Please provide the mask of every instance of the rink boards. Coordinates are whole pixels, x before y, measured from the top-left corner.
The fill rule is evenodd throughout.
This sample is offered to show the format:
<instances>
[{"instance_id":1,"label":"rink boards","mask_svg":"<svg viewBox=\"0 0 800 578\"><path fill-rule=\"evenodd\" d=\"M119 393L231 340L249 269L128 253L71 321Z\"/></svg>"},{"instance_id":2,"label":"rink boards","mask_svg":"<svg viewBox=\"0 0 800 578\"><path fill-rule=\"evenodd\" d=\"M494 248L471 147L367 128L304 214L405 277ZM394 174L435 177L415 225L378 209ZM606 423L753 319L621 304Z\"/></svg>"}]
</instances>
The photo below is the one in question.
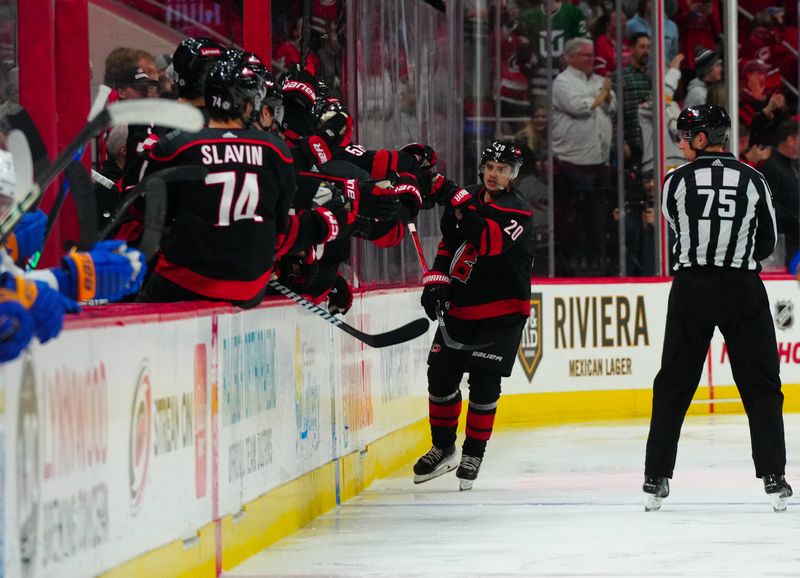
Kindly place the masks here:
<instances>
[{"instance_id":1,"label":"rink boards","mask_svg":"<svg viewBox=\"0 0 800 578\"><path fill-rule=\"evenodd\" d=\"M3 384L3 576L215 576L355 494L427 448L426 357L432 335L384 350L371 349L293 304L273 300L256 310L244 312L225 307L154 306L143 316L139 305L89 311L70 321L58 339L44 346L34 345L23 358L0 367ZM504 381L498 426L649 416L650 384L658 369L669 283L657 281L534 284L531 311L512 377ZM767 281L780 350L788 411L799 409L800 331L792 308L800 293L794 280ZM419 291L399 289L358 295L346 321L367 332L383 332L420 316ZM741 412L721 337L716 334L692 412Z\"/></svg>"}]
</instances>

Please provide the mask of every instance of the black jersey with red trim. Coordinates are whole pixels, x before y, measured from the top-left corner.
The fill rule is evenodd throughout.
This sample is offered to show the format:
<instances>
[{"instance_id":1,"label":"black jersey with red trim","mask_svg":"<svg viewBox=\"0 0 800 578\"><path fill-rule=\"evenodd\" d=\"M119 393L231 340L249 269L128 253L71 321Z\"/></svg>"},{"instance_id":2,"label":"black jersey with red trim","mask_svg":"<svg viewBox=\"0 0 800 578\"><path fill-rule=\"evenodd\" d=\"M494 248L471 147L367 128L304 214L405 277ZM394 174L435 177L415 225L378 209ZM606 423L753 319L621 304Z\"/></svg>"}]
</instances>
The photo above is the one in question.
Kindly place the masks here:
<instances>
[{"instance_id":1,"label":"black jersey with red trim","mask_svg":"<svg viewBox=\"0 0 800 578\"><path fill-rule=\"evenodd\" d=\"M245 301L254 297L264 288L272 268L277 232L286 229L288 212L294 198L295 182L291 156L285 145L276 137L260 131L206 128L196 133L174 132L160 139L150 152L146 174L171 166L198 165L207 167L210 171L203 182L169 183L168 228L161 243L161 253L155 271L185 289L216 299L236 301Z\"/></svg>"},{"instance_id":2,"label":"black jersey with red trim","mask_svg":"<svg viewBox=\"0 0 800 578\"><path fill-rule=\"evenodd\" d=\"M487 198L486 189L481 185L466 187L473 196L472 202L462 210L463 218L459 221L451 208L447 210L441 220L442 239L439 245L433 268L450 276L449 299L451 304L447 315L462 319L485 319L515 314L527 317L530 313L530 281L533 259L527 248L527 241L532 231L532 214L521 193L513 187L501 195Z\"/></svg>"}]
</instances>

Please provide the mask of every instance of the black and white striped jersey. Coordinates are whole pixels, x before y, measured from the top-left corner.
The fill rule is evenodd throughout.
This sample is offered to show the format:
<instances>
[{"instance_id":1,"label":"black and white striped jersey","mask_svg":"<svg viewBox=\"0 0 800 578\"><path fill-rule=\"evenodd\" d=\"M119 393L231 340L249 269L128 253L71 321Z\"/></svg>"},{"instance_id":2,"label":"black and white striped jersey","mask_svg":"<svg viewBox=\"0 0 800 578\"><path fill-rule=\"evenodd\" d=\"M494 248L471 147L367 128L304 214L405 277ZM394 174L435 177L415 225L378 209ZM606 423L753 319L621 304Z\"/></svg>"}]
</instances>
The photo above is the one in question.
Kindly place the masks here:
<instances>
[{"instance_id":1,"label":"black and white striped jersey","mask_svg":"<svg viewBox=\"0 0 800 578\"><path fill-rule=\"evenodd\" d=\"M777 235L775 215L771 192L766 181L761 173L738 160L730 153L699 153L696 159L673 170L666 175L663 188L662 210L675 235L675 243L672 248L675 270L696 266L715 266L760 271L760 262L774 252Z\"/></svg>"}]
</instances>

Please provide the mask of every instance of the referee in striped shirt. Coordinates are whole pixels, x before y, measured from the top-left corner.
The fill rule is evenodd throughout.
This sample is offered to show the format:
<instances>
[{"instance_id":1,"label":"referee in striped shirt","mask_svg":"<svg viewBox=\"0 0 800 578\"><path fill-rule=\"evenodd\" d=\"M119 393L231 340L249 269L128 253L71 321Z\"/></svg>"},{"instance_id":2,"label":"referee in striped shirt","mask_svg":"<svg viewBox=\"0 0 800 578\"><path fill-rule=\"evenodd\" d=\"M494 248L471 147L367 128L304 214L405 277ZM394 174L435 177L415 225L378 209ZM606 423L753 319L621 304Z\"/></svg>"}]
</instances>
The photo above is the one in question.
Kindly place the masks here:
<instances>
[{"instance_id":1,"label":"referee in striped shirt","mask_svg":"<svg viewBox=\"0 0 800 578\"><path fill-rule=\"evenodd\" d=\"M674 234L675 243L672 249L675 272L669 298L661 367L654 381L652 416L646 450L644 492L649 494L645 510L657 510L669 492L669 480L673 474L681 426L699 382L713 331L718 326L726 342L733 374L748 417L756 476L761 478L776 510L784 509L792 490L784 478L786 460L778 351L768 298L759 274L761 261L773 252L776 240L776 220L769 188L762 174L723 151L729 137L730 119L723 107L703 105L684 109L678 118L679 146L689 162L668 173L663 186L663 213Z\"/></svg>"}]
</instances>

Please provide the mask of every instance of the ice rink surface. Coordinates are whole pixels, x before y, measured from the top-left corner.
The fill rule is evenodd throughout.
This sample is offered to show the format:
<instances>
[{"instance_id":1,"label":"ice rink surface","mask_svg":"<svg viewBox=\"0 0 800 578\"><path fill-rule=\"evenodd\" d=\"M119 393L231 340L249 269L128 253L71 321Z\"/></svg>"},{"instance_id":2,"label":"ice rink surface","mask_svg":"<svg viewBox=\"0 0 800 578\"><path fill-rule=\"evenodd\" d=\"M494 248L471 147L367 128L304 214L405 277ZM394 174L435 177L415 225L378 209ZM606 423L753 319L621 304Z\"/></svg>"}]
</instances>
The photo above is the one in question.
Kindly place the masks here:
<instances>
[{"instance_id":1,"label":"ice rink surface","mask_svg":"<svg viewBox=\"0 0 800 578\"><path fill-rule=\"evenodd\" d=\"M420 485L412 484L411 464L369 487L365 492L225 574L229 577L289 576L294 577L397 576L498 577L547 576L633 577L646 576L800 576L800 428L800 415L785 415L788 460L787 479L796 491L785 513L774 513L761 481L754 477L746 417L716 415L686 418L670 495L659 512L644 512L645 497L641 490L647 422L578 425L499 431L490 442L481 472L472 491L460 493L454 472Z\"/></svg>"}]
</instances>

